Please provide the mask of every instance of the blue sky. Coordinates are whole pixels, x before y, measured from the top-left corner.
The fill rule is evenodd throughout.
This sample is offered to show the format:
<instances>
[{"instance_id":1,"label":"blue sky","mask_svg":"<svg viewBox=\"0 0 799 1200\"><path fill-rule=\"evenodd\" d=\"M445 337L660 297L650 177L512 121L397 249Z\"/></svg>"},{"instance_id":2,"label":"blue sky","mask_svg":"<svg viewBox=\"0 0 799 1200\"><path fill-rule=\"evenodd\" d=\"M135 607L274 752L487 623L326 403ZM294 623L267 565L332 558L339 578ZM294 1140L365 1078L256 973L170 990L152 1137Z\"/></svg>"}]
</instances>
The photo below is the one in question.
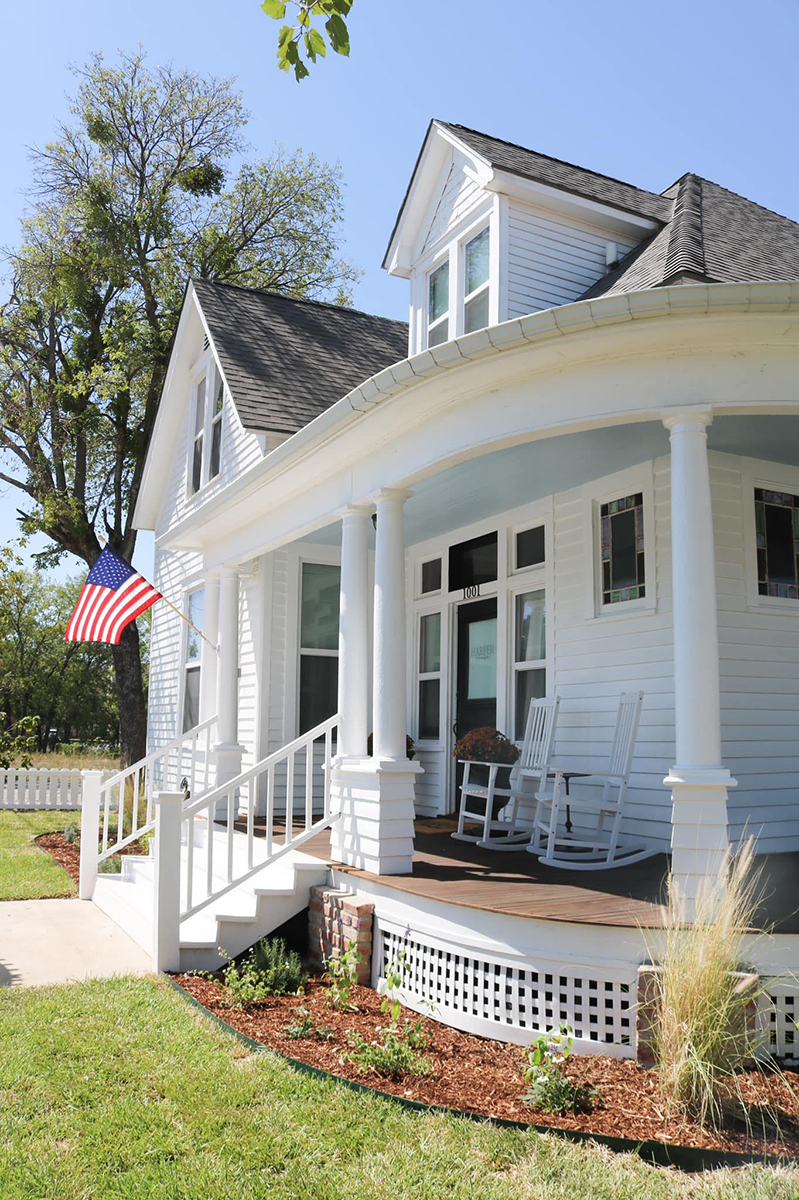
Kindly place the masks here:
<instances>
[{"instance_id":1,"label":"blue sky","mask_svg":"<svg viewBox=\"0 0 799 1200\"><path fill-rule=\"evenodd\" d=\"M300 147L342 164L346 185L345 253L365 272L355 294L356 307L403 319L407 314L407 284L386 276L379 263L429 119L434 116L468 125L653 190L661 190L689 169L799 221L799 163L796 122L796 49L799 39L799 6L795 0L672 0L666 8L633 0L573 0L567 5L525 0L504 4L473 0L355 0L351 21L352 56L348 61L331 55L301 85L277 70L274 57L277 23L264 17L256 0L138 0L132 4L110 4L105 0L41 1L37 4L7 5L4 14L4 68L0 76L0 163L0 245L13 245L30 175L27 149L46 141L67 111L66 96L74 85L67 66L83 62L91 51L146 48L153 64L170 61L203 73L236 77L251 115L248 133L253 155L266 154L275 143ZM16 495L0 484L0 545L16 536ZM146 568L151 551L145 542L139 562Z\"/></svg>"}]
</instances>

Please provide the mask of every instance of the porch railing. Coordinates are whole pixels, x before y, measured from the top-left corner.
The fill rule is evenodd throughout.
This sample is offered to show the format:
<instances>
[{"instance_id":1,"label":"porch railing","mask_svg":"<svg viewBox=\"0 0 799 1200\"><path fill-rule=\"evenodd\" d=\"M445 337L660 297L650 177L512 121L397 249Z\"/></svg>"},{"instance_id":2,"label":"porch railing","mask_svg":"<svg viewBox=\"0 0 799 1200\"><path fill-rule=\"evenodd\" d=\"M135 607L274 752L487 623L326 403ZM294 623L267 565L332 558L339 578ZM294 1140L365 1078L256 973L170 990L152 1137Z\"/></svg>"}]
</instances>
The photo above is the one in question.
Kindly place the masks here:
<instances>
[{"instance_id":1,"label":"porch railing","mask_svg":"<svg viewBox=\"0 0 799 1200\"><path fill-rule=\"evenodd\" d=\"M212 717L126 769L112 776L101 785L97 863L101 862L153 830L155 823L154 796L159 791L183 791L187 798L208 790L215 783L213 746L216 739L217 717Z\"/></svg>"},{"instance_id":2,"label":"porch railing","mask_svg":"<svg viewBox=\"0 0 799 1200\"><path fill-rule=\"evenodd\" d=\"M182 807L181 856L180 920L189 918L240 885L268 864L302 845L336 818L330 811L330 765L339 722L336 714L230 780L223 783ZM246 796L246 815L236 828L239 805ZM262 809L262 817L256 817L256 809Z\"/></svg>"}]
</instances>

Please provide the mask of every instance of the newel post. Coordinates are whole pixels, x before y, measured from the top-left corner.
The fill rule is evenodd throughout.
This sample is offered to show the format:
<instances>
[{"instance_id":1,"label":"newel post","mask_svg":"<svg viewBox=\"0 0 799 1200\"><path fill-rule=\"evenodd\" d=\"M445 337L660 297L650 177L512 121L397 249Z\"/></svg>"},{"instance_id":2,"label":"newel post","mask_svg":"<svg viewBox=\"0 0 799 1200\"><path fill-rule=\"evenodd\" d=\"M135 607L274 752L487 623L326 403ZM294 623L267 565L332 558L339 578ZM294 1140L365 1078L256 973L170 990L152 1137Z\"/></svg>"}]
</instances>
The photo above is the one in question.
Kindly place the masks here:
<instances>
[{"instance_id":1,"label":"newel post","mask_svg":"<svg viewBox=\"0 0 799 1200\"><path fill-rule=\"evenodd\" d=\"M180 962L179 932L180 920L180 855L182 812L184 797L183 792L160 792L155 795L154 919L153 926L153 967L156 972L179 970Z\"/></svg>"},{"instance_id":2,"label":"newel post","mask_svg":"<svg viewBox=\"0 0 799 1200\"><path fill-rule=\"evenodd\" d=\"M82 770L81 775L81 832L79 882L79 898L83 900L92 900L97 876L101 788L104 772L100 770Z\"/></svg>"}]
</instances>

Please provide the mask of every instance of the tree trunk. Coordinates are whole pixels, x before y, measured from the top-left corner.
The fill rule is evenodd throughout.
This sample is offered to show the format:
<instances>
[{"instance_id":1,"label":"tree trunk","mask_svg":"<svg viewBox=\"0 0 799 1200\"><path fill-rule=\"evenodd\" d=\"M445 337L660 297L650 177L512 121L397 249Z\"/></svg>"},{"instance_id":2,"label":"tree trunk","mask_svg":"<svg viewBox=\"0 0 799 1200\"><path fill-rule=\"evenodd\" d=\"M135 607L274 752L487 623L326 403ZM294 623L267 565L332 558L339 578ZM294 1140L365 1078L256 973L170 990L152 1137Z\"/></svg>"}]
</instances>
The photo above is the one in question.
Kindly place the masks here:
<instances>
[{"instance_id":1,"label":"tree trunk","mask_svg":"<svg viewBox=\"0 0 799 1200\"><path fill-rule=\"evenodd\" d=\"M146 713L138 630L134 620L124 629L119 645L112 647L120 723L120 751L122 767L129 766L146 755Z\"/></svg>"}]
</instances>

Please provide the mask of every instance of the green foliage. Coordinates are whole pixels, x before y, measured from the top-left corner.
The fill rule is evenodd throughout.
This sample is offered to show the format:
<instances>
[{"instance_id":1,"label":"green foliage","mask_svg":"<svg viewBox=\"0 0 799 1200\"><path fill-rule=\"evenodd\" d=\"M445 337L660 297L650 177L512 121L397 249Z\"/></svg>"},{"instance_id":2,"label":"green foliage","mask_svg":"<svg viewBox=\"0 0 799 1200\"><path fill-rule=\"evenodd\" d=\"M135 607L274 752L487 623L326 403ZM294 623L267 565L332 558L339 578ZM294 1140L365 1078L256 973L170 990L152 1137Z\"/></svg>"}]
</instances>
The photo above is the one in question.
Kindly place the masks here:
<instances>
[{"instance_id":1,"label":"green foliage","mask_svg":"<svg viewBox=\"0 0 799 1200\"><path fill-rule=\"evenodd\" d=\"M307 977L298 954L288 949L284 939L262 938L239 963L231 959L224 971L224 981L231 1007L244 1007L262 1002L270 996L299 993Z\"/></svg>"},{"instance_id":2,"label":"green foliage","mask_svg":"<svg viewBox=\"0 0 799 1200\"><path fill-rule=\"evenodd\" d=\"M354 945L350 945L336 957L331 957L326 964L328 987L326 998L329 1006L339 1011L357 1011L357 1007L351 1001L351 991L357 980L358 967L362 959L361 953Z\"/></svg>"},{"instance_id":3,"label":"green foliage","mask_svg":"<svg viewBox=\"0 0 799 1200\"><path fill-rule=\"evenodd\" d=\"M317 1025L308 1009L301 1005L295 1012L293 1021L283 1028L287 1037L293 1040L299 1040L313 1038L321 1040L329 1040L333 1038L335 1032L327 1027Z\"/></svg>"},{"instance_id":4,"label":"green foliage","mask_svg":"<svg viewBox=\"0 0 799 1200\"><path fill-rule=\"evenodd\" d=\"M308 63L316 63L318 58L326 56L328 42L333 52L348 57L350 50L349 32L347 23L353 0L262 0L260 7L267 17L278 20L285 20L288 6L296 10L297 24L282 26L279 31L277 56L279 68L287 72L293 71L298 82L309 75ZM318 18L325 32L312 22Z\"/></svg>"},{"instance_id":5,"label":"green foliage","mask_svg":"<svg viewBox=\"0 0 799 1200\"><path fill-rule=\"evenodd\" d=\"M34 716L22 717L9 728L5 726L8 719L6 712L0 712L0 768L7 769L13 764L25 768L32 766L32 757L36 747L36 731L38 718Z\"/></svg>"},{"instance_id":6,"label":"green foliage","mask_svg":"<svg viewBox=\"0 0 799 1200\"><path fill-rule=\"evenodd\" d=\"M524 1070L524 1079L529 1091L521 1097L523 1102L544 1112L561 1114L586 1112L592 1109L598 1097L598 1093L594 1089L573 1083L566 1077L565 1064L570 1054L573 1040L571 1029L565 1025L561 1025L559 1031L551 1031L538 1037L526 1050L527 1065Z\"/></svg>"},{"instance_id":7,"label":"green foliage","mask_svg":"<svg viewBox=\"0 0 799 1200\"><path fill-rule=\"evenodd\" d=\"M356 1064L359 1072L364 1074L373 1073L396 1080L408 1076L427 1076L432 1074L433 1067L432 1060L422 1052L430 1044L421 1021L413 1023L407 1018L402 1026L394 1022L386 1029L377 1028L378 1037L368 1043L358 1031L350 1031L348 1037L352 1049L344 1057Z\"/></svg>"},{"instance_id":8,"label":"green foliage","mask_svg":"<svg viewBox=\"0 0 799 1200\"><path fill-rule=\"evenodd\" d=\"M64 841L70 844L79 844L80 836L80 827L76 825L70 824L63 829L62 836Z\"/></svg>"}]
</instances>

